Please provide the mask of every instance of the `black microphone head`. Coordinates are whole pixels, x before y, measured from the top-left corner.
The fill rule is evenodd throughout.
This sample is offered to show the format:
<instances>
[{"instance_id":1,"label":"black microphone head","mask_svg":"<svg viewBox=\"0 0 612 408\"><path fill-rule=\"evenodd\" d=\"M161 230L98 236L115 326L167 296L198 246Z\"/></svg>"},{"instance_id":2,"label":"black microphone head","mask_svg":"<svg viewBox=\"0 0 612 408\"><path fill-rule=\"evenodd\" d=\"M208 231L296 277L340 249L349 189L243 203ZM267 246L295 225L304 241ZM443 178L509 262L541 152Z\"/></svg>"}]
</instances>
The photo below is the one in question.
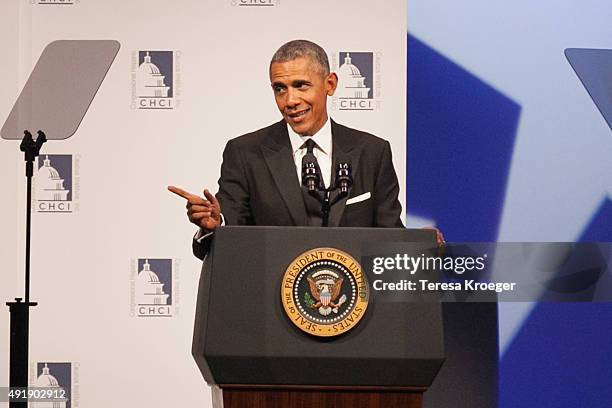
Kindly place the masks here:
<instances>
[{"instance_id":1,"label":"black microphone head","mask_svg":"<svg viewBox=\"0 0 612 408\"><path fill-rule=\"evenodd\" d=\"M337 167L337 182L345 182L349 183L349 186L352 185L353 181L352 175L351 168L350 164L346 163L339 163Z\"/></svg>"},{"instance_id":2,"label":"black microphone head","mask_svg":"<svg viewBox=\"0 0 612 408\"><path fill-rule=\"evenodd\" d=\"M304 160L302 167L302 185L307 187L308 191L315 191L320 182L320 177L317 171L315 163L311 161Z\"/></svg>"},{"instance_id":3,"label":"black microphone head","mask_svg":"<svg viewBox=\"0 0 612 408\"><path fill-rule=\"evenodd\" d=\"M336 186L340 191L340 195L343 197L348 194L348 189L352 186L353 182L350 163L346 162L341 162L337 164L336 175Z\"/></svg>"}]
</instances>

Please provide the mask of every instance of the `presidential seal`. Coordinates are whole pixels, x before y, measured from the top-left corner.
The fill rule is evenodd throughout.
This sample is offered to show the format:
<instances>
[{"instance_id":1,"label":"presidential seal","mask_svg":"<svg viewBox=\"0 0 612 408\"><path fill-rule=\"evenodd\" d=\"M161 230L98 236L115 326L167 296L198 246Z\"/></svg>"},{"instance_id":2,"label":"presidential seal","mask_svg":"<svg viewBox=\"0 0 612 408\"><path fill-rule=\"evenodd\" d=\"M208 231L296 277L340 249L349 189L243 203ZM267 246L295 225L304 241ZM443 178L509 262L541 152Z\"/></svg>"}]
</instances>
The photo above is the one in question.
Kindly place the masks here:
<instances>
[{"instance_id":1,"label":"presidential seal","mask_svg":"<svg viewBox=\"0 0 612 408\"><path fill-rule=\"evenodd\" d=\"M350 330L356 326L363 316L367 308L369 297L369 288L367 279L359 263L347 253L334 248L317 248L302 253L290 263L284 274L281 285L281 301L285 311L291 321L300 329L312 335L323 337L337 336Z\"/></svg>"}]
</instances>

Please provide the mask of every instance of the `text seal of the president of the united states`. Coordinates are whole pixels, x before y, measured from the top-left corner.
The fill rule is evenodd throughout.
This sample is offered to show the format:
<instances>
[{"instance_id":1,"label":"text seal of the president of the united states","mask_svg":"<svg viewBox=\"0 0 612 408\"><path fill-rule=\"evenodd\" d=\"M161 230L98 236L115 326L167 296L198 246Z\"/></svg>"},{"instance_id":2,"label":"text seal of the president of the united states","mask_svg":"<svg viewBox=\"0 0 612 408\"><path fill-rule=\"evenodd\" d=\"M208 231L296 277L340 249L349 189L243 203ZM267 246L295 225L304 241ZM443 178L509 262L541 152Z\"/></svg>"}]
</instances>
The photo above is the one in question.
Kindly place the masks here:
<instances>
[{"instance_id":1,"label":"text seal of the president of the united states","mask_svg":"<svg viewBox=\"0 0 612 408\"><path fill-rule=\"evenodd\" d=\"M337 336L350 330L356 326L365 313L369 299L369 288L367 279L359 263L350 255L340 250L333 248L316 248L304 252L295 258L289 265L284 274L281 285L281 302L289 318L298 328L311 335L324 337Z\"/></svg>"}]
</instances>

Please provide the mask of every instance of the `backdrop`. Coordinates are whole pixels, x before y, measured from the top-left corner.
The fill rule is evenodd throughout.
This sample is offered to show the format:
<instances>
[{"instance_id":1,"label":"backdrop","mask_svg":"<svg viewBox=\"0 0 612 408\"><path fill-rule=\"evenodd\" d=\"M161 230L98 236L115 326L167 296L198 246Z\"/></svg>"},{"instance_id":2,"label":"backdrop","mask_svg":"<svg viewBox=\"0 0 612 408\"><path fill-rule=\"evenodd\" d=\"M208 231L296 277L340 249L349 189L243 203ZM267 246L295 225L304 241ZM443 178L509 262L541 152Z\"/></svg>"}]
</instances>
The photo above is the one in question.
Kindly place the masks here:
<instances>
[{"instance_id":1,"label":"backdrop","mask_svg":"<svg viewBox=\"0 0 612 408\"><path fill-rule=\"evenodd\" d=\"M44 385L53 376L71 393L67 406L102 407L118 404L122 406L208 406L211 396L190 354L197 285L201 263L191 255L191 238L196 228L185 218L184 201L165 190L172 183L196 193L207 187L216 190L223 147L229 139L280 120L269 83L268 66L272 54L286 41L305 37L325 47L334 70L347 63L359 69L360 78L340 78L339 94L329 102L331 116L341 123L379 135L392 143L395 165L403 188L405 181L406 79L406 3L402 0L377 3L370 1L186 0L172 3L161 0L120 1L68 0L63 1L11 0L0 5L0 39L4 56L0 74L3 81L0 116L3 122L45 45L56 39L116 39L122 47L76 135L67 141L49 141L36 167L31 297L40 304L31 312L31 380ZM2 173L0 297L7 300L22 294L25 189L24 168L17 142L1 141L0 164ZM0 386L8 382L8 312L0 314Z\"/></svg>"},{"instance_id":2,"label":"backdrop","mask_svg":"<svg viewBox=\"0 0 612 408\"><path fill-rule=\"evenodd\" d=\"M412 0L405 2L344 1L340 2L256 1L181 2L181 7L160 1L56 1L11 1L0 5L0 43L3 54L0 120L5 118L44 44L60 38L114 38L123 46L76 137L66 142L51 142L44 148L64 185L73 213L43 213L36 209L32 296L42 304L33 312L32 335L33 379L43 373L45 361L63 385L72 387L72 402L101 407L120 398L132 404L167 405L170 401L209 404L208 395L189 353L198 264L188 251L192 228L185 220L182 203L163 190L168 182L193 190L216 185L221 148L228 138L270 123L279 117L267 84L267 60L282 41L304 36L322 44L339 65L350 51L370 89L366 105L352 101L354 110L341 111L339 98L331 107L333 117L349 125L371 131L393 141L396 169L401 173L405 138L405 92L408 88L407 196L409 225L438 223L450 241L471 240L534 241L612 240L611 172L612 134L562 54L567 47L611 48L612 28L608 22L612 7L607 0L484 1ZM612 308L608 305L500 304L500 406L609 407L611 399L612 358L608 340L612 334ZM22 293L24 202L22 159L15 142L0 142L3 197L0 215L0 297L7 300ZM164 77L158 98L173 105L171 110L137 109L152 99L140 92L138 73L147 52ZM160 302L170 307L139 317L142 288L137 276L147 265L164 285ZM0 330L7 334L8 314L0 313ZM7 367L8 352L0 352L0 367ZM0 384L7 384L7 369L0 371ZM155 317L168 309L173 317ZM5 334L0 346L9 350Z\"/></svg>"}]
</instances>

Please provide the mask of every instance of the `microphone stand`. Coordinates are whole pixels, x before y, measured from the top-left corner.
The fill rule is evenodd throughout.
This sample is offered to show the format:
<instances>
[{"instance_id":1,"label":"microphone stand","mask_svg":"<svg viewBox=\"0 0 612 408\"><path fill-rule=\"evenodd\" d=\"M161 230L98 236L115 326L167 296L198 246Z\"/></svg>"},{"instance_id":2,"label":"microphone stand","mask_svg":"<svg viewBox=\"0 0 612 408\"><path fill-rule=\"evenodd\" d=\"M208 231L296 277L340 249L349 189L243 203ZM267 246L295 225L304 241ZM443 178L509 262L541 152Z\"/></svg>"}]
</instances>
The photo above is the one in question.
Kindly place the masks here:
<instances>
[{"instance_id":1,"label":"microphone stand","mask_svg":"<svg viewBox=\"0 0 612 408\"><path fill-rule=\"evenodd\" d=\"M15 298L15 302L7 302L10 314L10 337L9 388L28 388L29 336L29 308L37 305L37 302L30 302L30 252L31 230L32 190L32 181L34 165L34 161L39 154L42 146L47 140L44 132L39 130L37 139L33 140L31 133L26 130L19 149L24 152L26 165L27 192L26 207L25 288L25 303L21 297ZM10 400L9 408L27 408L27 398L24 402L20 401Z\"/></svg>"},{"instance_id":2,"label":"microphone stand","mask_svg":"<svg viewBox=\"0 0 612 408\"><path fill-rule=\"evenodd\" d=\"M332 204L333 205L348 195L348 189L352 184L352 178L350 165L346 163L342 163L338 164L336 179L336 185L332 187L322 190L323 194L323 198L319 193L321 191L316 188L319 184L320 175L316 173L315 166L308 163L304 168L306 178L304 183L309 187L309 194L317 199L322 205L322 227L329 227L329 217ZM331 201L331 193L336 190L340 190L340 193Z\"/></svg>"},{"instance_id":3,"label":"microphone stand","mask_svg":"<svg viewBox=\"0 0 612 408\"><path fill-rule=\"evenodd\" d=\"M330 199L331 191L335 190L336 188L332 189L334 190L326 189L324 192L324 197L322 203L322 226L324 227L328 227L329 225L329 215L332 203L330 203ZM333 204L335 204L339 199L338 197L334 202Z\"/></svg>"},{"instance_id":4,"label":"microphone stand","mask_svg":"<svg viewBox=\"0 0 612 408\"><path fill-rule=\"evenodd\" d=\"M335 187L326 189L323 192L323 198L321 198L319 194L310 194L317 198L322 205L322 227L329 227L329 216L331 208L334 205L346 196L348 192L345 193L341 191L332 201L331 198L331 192L341 189L336 186Z\"/></svg>"}]
</instances>

